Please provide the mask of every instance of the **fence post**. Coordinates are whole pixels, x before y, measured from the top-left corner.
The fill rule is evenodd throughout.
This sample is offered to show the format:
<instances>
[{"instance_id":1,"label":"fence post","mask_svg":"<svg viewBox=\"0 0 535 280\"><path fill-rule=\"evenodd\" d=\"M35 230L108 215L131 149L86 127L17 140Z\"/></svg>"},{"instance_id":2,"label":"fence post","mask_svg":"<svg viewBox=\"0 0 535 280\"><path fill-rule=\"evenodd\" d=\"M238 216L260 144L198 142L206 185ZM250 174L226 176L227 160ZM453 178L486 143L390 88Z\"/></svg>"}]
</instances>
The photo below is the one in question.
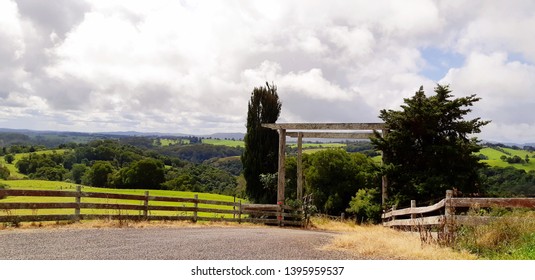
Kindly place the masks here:
<instances>
[{"instance_id":1,"label":"fence post","mask_svg":"<svg viewBox=\"0 0 535 280\"><path fill-rule=\"evenodd\" d=\"M411 200L411 206L410 204L411 210L411 231L413 231L415 224L415 223L414 219L416 218L416 214L412 213L416 207L416 202L415 200Z\"/></svg>"},{"instance_id":2,"label":"fence post","mask_svg":"<svg viewBox=\"0 0 535 280\"><path fill-rule=\"evenodd\" d=\"M279 201L278 204L278 212L277 214L278 224L281 228L283 225L283 215L284 211L282 202Z\"/></svg>"},{"instance_id":3,"label":"fence post","mask_svg":"<svg viewBox=\"0 0 535 280\"><path fill-rule=\"evenodd\" d=\"M238 220L239 224L241 224L241 220L242 208L242 202L240 199L239 203L239 207Z\"/></svg>"},{"instance_id":4,"label":"fence post","mask_svg":"<svg viewBox=\"0 0 535 280\"><path fill-rule=\"evenodd\" d=\"M233 219L237 218L236 217L236 197L234 194L233 201L234 204L233 205Z\"/></svg>"},{"instance_id":5,"label":"fence post","mask_svg":"<svg viewBox=\"0 0 535 280\"><path fill-rule=\"evenodd\" d=\"M143 216L145 220L148 220L148 212L149 196L149 191L145 191L144 208L143 212Z\"/></svg>"},{"instance_id":6,"label":"fence post","mask_svg":"<svg viewBox=\"0 0 535 280\"><path fill-rule=\"evenodd\" d=\"M76 205L75 212L75 221L80 221L80 217L81 199L82 194L81 191L81 186L76 186L76 194L75 201Z\"/></svg>"},{"instance_id":7,"label":"fence post","mask_svg":"<svg viewBox=\"0 0 535 280\"><path fill-rule=\"evenodd\" d=\"M452 206L452 204L453 190L447 190L446 192L445 207L445 234L449 234L453 232L453 225L454 221L453 220L454 210Z\"/></svg>"},{"instance_id":8,"label":"fence post","mask_svg":"<svg viewBox=\"0 0 535 280\"><path fill-rule=\"evenodd\" d=\"M391 221L395 221L396 218L393 212L396 210L397 206L395 205L393 205L392 208L392 214Z\"/></svg>"},{"instance_id":9,"label":"fence post","mask_svg":"<svg viewBox=\"0 0 535 280\"><path fill-rule=\"evenodd\" d=\"M193 222L195 223L197 222L197 218L198 212L197 213L198 205L198 194L195 194L194 197L195 200L194 205L194 209Z\"/></svg>"}]
</instances>

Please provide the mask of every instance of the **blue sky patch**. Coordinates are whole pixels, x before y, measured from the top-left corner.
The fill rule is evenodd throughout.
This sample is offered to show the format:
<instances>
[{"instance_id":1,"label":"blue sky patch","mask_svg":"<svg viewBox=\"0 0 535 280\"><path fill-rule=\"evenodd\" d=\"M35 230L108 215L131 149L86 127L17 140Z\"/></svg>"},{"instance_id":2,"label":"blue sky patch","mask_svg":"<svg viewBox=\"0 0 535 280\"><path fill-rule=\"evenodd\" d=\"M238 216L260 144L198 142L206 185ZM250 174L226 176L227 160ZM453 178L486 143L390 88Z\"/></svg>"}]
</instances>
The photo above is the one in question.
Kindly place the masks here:
<instances>
[{"instance_id":1,"label":"blue sky patch","mask_svg":"<svg viewBox=\"0 0 535 280\"><path fill-rule=\"evenodd\" d=\"M451 68L457 68L462 66L466 57L458 53L450 52L446 52L440 49L436 48L426 48L420 50L422 57L426 62L423 68L421 69L420 74L436 82L437 82L443 78Z\"/></svg>"}]
</instances>

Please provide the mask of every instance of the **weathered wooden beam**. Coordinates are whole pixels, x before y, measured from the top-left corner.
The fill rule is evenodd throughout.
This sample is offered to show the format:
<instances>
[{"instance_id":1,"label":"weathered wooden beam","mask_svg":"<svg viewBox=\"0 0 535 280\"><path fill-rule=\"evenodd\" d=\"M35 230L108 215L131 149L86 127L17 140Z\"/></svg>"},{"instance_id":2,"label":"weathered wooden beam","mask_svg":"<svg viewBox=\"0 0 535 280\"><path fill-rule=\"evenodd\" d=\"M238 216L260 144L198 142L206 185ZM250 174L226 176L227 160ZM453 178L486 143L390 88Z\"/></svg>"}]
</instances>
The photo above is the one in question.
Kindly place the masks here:
<instances>
[{"instance_id":1,"label":"weathered wooden beam","mask_svg":"<svg viewBox=\"0 0 535 280\"><path fill-rule=\"evenodd\" d=\"M421 226L436 225L440 225L444 219L444 215L440 215L438 216L426 217L411 219L404 219L394 220L386 222L383 223L383 226L389 226L387 227L398 226Z\"/></svg>"},{"instance_id":2,"label":"weathered wooden beam","mask_svg":"<svg viewBox=\"0 0 535 280\"><path fill-rule=\"evenodd\" d=\"M49 190L21 190L8 189L4 190L0 190L0 197L7 196L40 196L61 197L75 197L78 195L77 192L71 191Z\"/></svg>"},{"instance_id":3,"label":"weathered wooden beam","mask_svg":"<svg viewBox=\"0 0 535 280\"><path fill-rule=\"evenodd\" d=\"M280 129L291 130L381 130L385 129L385 123L266 123L261 126L267 128L276 130Z\"/></svg>"},{"instance_id":4,"label":"weathered wooden beam","mask_svg":"<svg viewBox=\"0 0 535 280\"><path fill-rule=\"evenodd\" d=\"M535 198L452 198L452 206L455 207L500 207L523 208L535 208Z\"/></svg>"},{"instance_id":5,"label":"weathered wooden beam","mask_svg":"<svg viewBox=\"0 0 535 280\"><path fill-rule=\"evenodd\" d=\"M302 148L302 143L303 133L299 131L298 136L298 144L297 165L297 200L301 202L303 195L303 179Z\"/></svg>"},{"instance_id":6,"label":"weathered wooden beam","mask_svg":"<svg viewBox=\"0 0 535 280\"><path fill-rule=\"evenodd\" d=\"M303 138L315 138L348 139L369 139L369 138L374 136L374 134L372 133L359 133L355 132L355 133L332 132L331 132L287 132L286 135L293 138L297 138L299 137L299 133L301 133Z\"/></svg>"},{"instance_id":7,"label":"weathered wooden beam","mask_svg":"<svg viewBox=\"0 0 535 280\"><path fill-rule=\"evenodd\" d=\"M430 206L423 207L407 208L388 212L382 215L384 219L389 218L395 216L409 215L416 214L423 214L439 210L445 206L445 199L442 199L442 200L435 204Z\"/></svg>"},{"instance_id":8,"label":"weathered wooden beam","mask_svg":"<svg viewBox=\"0 0 535 280\"><path fill-rule=\"evenodd\" d=\"M278 183L277 200L277 204L284 205L285 199L285 157L286 135L286 129L279 129L279 144L278 167Z\"/></svg>"}]
</instances>

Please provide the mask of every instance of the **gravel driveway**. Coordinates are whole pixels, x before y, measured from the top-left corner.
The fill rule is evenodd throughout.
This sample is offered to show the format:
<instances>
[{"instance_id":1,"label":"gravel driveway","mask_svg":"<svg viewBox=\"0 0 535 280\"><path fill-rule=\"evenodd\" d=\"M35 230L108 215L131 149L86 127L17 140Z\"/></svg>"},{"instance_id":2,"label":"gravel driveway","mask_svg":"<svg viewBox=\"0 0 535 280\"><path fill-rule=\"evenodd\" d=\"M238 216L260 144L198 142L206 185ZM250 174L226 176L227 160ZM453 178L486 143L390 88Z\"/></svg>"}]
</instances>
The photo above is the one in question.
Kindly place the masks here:
<instances>
[{"instance_id":1,"label":"gravel driveway","mask_svg":"<svg viewBox=\"0 0 535 280\"><path fill-rule=\"evenodd\" d=\"M332 240L337 233L321 232L282 228L222 228L204 227L202 228L111 228L89 229L21 229L0 231L0 259L26 259L49 260L55 259L70 260L102 260L106 259L123 260L131 259L138 260L201 260L205 259L228 260L327 259L354 259L355 257L339 251L328 251L320 249Z\"/></svg>"}]
</instances>

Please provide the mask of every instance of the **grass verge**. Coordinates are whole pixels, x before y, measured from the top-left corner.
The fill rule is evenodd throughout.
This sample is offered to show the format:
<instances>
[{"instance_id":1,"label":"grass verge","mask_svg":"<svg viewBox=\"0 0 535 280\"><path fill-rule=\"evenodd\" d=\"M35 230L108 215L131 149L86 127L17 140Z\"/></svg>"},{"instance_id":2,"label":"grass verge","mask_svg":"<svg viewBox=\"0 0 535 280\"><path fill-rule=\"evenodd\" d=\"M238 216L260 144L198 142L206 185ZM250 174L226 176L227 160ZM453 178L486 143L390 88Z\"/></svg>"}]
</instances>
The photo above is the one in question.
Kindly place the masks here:
<instances>
[{"instance_id":1,"label":"grass verge","mask_svg":"<svg viewBox=\"0 0 535 280\"><path fill-rule=\"evenodd\" d=\"M535 212L522 210L506 211L502 209L492 209L489 214L495 219L487 224L471 226L463 226L458 229L455 247L467 250L479 256L484 259L501 260L535 260Z\"/></svg>"},{"instance_id":2,"label":"grass verge","mask_svg":"<svg viewBox=\"0 0 535 280\"><path fill-rule=\"evenodd\" d=\"M419 234L407 232L398 231L378 225L356 225L353 221L343 222L337 222L322 218L312 218L312 227L318 230L323 230L334 231L344 233L334 239L332 243L324 247L324 249L331 250L340 250L348 252L365 259L402 260L470 260L477 259L476 255L470 253L465 250L455 250L451 248L439 246L435 244L426 244L421 242Z\"/></svg>"}]
</instances>

